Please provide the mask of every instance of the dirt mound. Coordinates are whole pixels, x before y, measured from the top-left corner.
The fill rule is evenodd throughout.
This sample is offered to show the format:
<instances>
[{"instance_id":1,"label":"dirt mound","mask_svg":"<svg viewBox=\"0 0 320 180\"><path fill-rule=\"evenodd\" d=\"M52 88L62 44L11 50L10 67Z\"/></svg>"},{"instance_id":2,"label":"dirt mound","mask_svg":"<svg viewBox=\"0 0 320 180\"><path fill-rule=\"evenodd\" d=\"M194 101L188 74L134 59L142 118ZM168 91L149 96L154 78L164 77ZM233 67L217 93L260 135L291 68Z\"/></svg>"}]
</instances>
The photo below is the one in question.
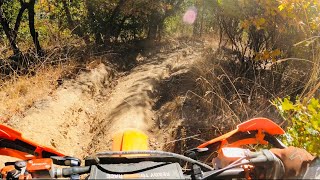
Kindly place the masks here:
<instances>
[{"instance_id":1,"label":"dirt mound","mask_svg":"<svg viewBox=\"0 0 320 180\"><path fill-rule=\"evenodd\" d=\"M90 127L94 122L98 114L98 106L97 102L94 98L107 93L107 89L104 88L109 84L113 74L111 69L102 64L101 65L87 73L81 73L76 79L67 81L54 93L40 101L36 102L33 107L21 114L14 117L9 121L9 125L22 132L25 137L29 138L38 143L48 146L53 147L62 152L69 155L75 155L80 156L83 154L83 150L91 140L93 132L90 132Z\"/></svg>"}]
</instances>

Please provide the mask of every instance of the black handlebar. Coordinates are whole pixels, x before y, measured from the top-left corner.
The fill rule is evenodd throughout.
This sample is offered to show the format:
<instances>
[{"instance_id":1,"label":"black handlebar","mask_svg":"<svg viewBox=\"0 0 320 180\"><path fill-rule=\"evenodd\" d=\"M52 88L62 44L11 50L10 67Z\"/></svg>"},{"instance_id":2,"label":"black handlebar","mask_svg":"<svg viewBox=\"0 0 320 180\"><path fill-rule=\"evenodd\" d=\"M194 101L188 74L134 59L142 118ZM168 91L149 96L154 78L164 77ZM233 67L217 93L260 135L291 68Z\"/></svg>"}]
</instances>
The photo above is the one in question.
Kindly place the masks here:
<instances>
[{"instance_id":1,"label":"black handlebar","mask_svg":"<svg viewBox=\"0 0 320 180\"><path fill-rule=\"evenodd\" d=\"M217 179L227 179L238 178L245 177L245 172L243 168L231 168L233 169L226 170L216 174L215 177ZM206 179L210 179L209 176L211 173L211 171L207 172L206 172L202 175L205 177L209 177ZM204 177L203 179L205 179Z\"/></svg>"},{"instance_id":2,"label":"black handlebar","mask_svg":"<svg viewBox=\"0 0 320 180\"><path fill-rule=\"evenodd\" d=\"M117 155L130 154L151 154L171 156L180 159L185 160L188 162L199 165L206 169L203 175L200 179L224 178L238 178L245 177L245 170L240 166L245 165L255 165L253 166L261 165L266 166L266 165L270 166L268 172L267 178L281 178L284 173L284 167L282 163L273 153L268 150L263 150L259 152L253 152L249 153L244 157L237 161L221 169L215 170L210 167L209 170L208 165L204 165L204 164L192 159L178 154L159 151L136 151L122 152L124 151L116 152L111 152L97 153L98 157L101 156ZM90 173L91 166L86 166L82 167L74 167L59 169L56 170L54 174L56 178L63 177L69 177L76 174L80 175Z\"/></svg>"},{"instance_id":3,"label":"black handlebar","mask_svg":"<svg viewBox=\"0 0 320 180\"><path fill-rule=\"evenodd\" d=\"M155 155L168 156L183 160L187 162L189 162L193 164L196 164L208 170L214 170L214 169L206 164L202 163L191 158L187 157L186 156L174 153L161 151L156 151L148 150L146 151L113 151L107 152L97 153L98 156L105 156L122 155L128 155L132 154L137 155L141 154L148 155L148 154L151 155L151 154Z\"/></svg>"},{"instance_id":4,"label":"black handlebar","mask_svg":"<svg viewBox=\"0 0 320 180\"><path fill-rule=\"evenodd\" d=\"M72 175L77 174L82 175L80 174L85 174L90 172L90 168L91 168L90 166L87 166L83 167L72 167L68 168L56 169L56 171L54 173L55 178L66 177L70 177Z\"/></svg>"}]
</instances>

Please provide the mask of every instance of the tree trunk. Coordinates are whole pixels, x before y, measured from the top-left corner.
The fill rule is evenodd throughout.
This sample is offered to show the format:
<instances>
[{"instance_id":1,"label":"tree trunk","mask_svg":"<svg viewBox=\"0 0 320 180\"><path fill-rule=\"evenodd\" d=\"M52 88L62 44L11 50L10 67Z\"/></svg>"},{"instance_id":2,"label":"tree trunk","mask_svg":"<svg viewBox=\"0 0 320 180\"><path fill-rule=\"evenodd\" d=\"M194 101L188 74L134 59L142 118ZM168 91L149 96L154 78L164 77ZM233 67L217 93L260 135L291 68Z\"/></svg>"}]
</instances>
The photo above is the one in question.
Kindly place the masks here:
<instances>
[{"instance_id":1,"label":"tree trunk","mask_svg":"<svg viewBox=\"0 0 320 180\"><path fill-rule=\"evenodd\" d=\"M157 40L159 36L159 29L162 25L163 23L162 19L165 19L160 16L162 15L156 12L153 12L150 17L149 20L149 24L148 39L151 40Z\"/></svg>"},{"instance_id":2,"label":"tree trunk","mask_svg":"<svg viewBox=\"0 0 320 180\"><path fill-rule=\"evenodd\" d=\"M197 18L194 23L193 26L193 36L196 37L200 37L200 24L198 18Z\"/></svg>"},{"instance_id":3,"label":"tree trunk","mask_svg":"<svg viewBox=\"0 0 320 180\"><path fill-rule=\"evenodd\" d=\"M164 25L165 17L161 18L161 20L159 22L157 36L157 40L160 41L161 41L162 36L164 29Z\"/></svg>"},{"instance_id":4,"label":"tree trunk","mask_svg":"<svg viewBox=\"0 0 320 180\"><path fill-rule=\"evenodd\" d=\"M15 55L20 55L21 52L16 42L16 35L13 34L15 34L13 30L10 28L9 23L6 18L5 19L1 6L2 8L3 3L4 2L0 0L0 22L5 33L9 41L11 49L12 49Z\"/></svg>"},{"instance_id":5,"label":"tree trunk","mask_svg":"<svg viewBox=\"0 0 320 180\"><path fill-rule=\"evenodd\" d=\"M28 6L29 5L22 0L20 0L20 6L21 6L18 14L16 20L14 30L14 40L16 40L19 29L23 14L27 8Z\"/></svg>"},{"instance_id":6,"label":"tree trunk","mask_svg":"<svg viewBox=\"0 0 320 180\"><path fill-rule=\"evenodd\" d=\"M83 37L83 32L81 32L81 30L79 26L76 26L74 20L73 21L72 17L69 7L71 5L68 5L67 0L62 0L63 6L66 16L68 24L68 28L75 34L81 37Z\"/></svg>"},{"instance_id":7,"label":"tree trunk","mask_svg":"<svg viewBox=\"0 0 320 180\"><path fill-rule=\"evenodd\" d=\"M115 34L116 29L114 25L115 23L115 19L119 14L121 10L121 7L125 4L126 0L120 0L115 8L112 13L108 21L107 29L106 30L104 39L105 43L109 43L110 41L111 36Z\"/></svg>"},{"instance_id":8,"label":"tree trunk","mask_svg":"<svg viewBox=\"0 0 320 180\"><path fill-rule=\"evenodd\" d=\"M86 0L85 3L88 13L89 25L90 26L92 30L94 35L95 43L100 45L103 44L103 39L101 37L101 33L97 30L96 25L97 27L96 23L95 25L96 17L94 13L94 9L91 3L93 2L90 0Z\"/></svg>"},{"instance_id":9,"label":"tree trunk","mask_svg":"<svg viewBox=\"0 0 320 180\"><path fill-rule=\"evenodd\" d=\"M124 16L121 21L118 27L118 28L115 29L113 36L117 39L119 39L119 37L121 33L124 26L124 24L125 20L129 18L128 16Z\"/></svg>"},{"instance_id":10,"label":"tree trunk","mask_svg":"<svg viewBox=\"0 0 320 180\"><path fill-rule=\"evenodd\" d=\"M201 9L201 15L200 30L200 37L202 37L204 24L204 20L205 8L204 10L205 4L204 5L205 1L203 0L202 0Z\"/></svg>"},{"instance_id":11,"label":"tree trunk","mask_svg":"<svg viewBox=\"0 0 320 180\"><path fill-rule=\"evenodd\" d=\"M193 25L193 36L196 37L200 37L201 20L198 18L198 16L200 13L201 12L197 11L197 16L195 21ZM195 5L196 9L199 10L200 10L200 3L197 1Z\"/></svg>"},{"instance_id":12,"label":"tree trunk","mask_svg":"<svg viewBox=\"0 0 320 180\"><path fill-rule=\"evenodd\" d=\"M66 0L62 0L63 6L66 16L69 28L72 30L76 27L74 27L74 22L73 22L69 8Z\"/></svg>"},{"instance_id":13,"label":"tree trunk","mask_svg":"<svg viewBox=\"0 0 320 180\"><path fill-rule=\"evenodd\" d=\"M157 32L157 24L154 22L150 22L149 24L148 39L153 40L157 39L156 38Z\"/></svg>"},{"instance_id":14,"label":"tree trunk","mask_svg":"<svg viewBox=\"0 0 320 180\"><path fill-rule=\"evenodd\" d=\"M35 4L35 0L30 0L30 2L28 4L28 11L29 25L30 33L33 39L34 44L36 49L36 53L40 56L43 56L43 52L38 38L39 36L38 32L36 32L35 27L35 13L34 8Z\"/></svg>"}]
</instances>

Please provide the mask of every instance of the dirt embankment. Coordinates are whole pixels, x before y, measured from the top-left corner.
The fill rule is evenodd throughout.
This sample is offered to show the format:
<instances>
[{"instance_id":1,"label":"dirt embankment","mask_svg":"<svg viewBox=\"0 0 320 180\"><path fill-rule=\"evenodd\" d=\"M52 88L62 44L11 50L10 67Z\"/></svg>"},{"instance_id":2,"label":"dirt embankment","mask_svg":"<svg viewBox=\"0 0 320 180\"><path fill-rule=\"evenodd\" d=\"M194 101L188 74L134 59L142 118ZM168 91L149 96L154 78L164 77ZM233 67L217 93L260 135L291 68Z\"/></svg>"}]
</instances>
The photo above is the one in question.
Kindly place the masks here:
<instances>
[{"instance_id":1,"label":"dirt embankment","mask_svg":"<svg viewBox=\"0 0 320 180\"><path fill-rule=\"evenodd\" d=\"M124 75L115 76L112 69L103 64L99 64L89 72L84 72L74 79L66 81L51 95L37 102L28 110L21 114L15 116L8 123L8 125L22 132L24 136L40 144L55 148L59 151L68 155L80 157L81 158L92 153L110 149L111 137L114 132L128 128L137 128L145 132L149 135L152 147L155 149L162 149L170 137L175 127L178 127L179 122L170 123L170 129L160 130L162 124L155 112L163 105L164 97L158 97L163 95L161 85L176 75L187 71L201 56L202 46L199 44L192 47L186 45L173 48L175 49L161 51L147 58L139 55L139 64L129 72ZM114 87L109 85L114 83Z\"/></svg>"},{"instance_id":2,"label":"dirt embankment","mask_svg":"<svg viewBox=\"0 0 320 180\"><path fill-rule=\"evenodd\" d=\"M89 72L80 74L76 79L66 81L60 88L50 96L46 97L40 101L36 102L30 109L21 114L15 116L9 121L9 125L22 132L24 136L40 144L56 148L63 153L73 155L80 155L83 151L89 142L91 137L90 128L92 124L96 119L99 102L97 98L102 98L102 94L108 94L107 87L113 75L111 69L102 64Z\"/></svg>"}]
</instances>

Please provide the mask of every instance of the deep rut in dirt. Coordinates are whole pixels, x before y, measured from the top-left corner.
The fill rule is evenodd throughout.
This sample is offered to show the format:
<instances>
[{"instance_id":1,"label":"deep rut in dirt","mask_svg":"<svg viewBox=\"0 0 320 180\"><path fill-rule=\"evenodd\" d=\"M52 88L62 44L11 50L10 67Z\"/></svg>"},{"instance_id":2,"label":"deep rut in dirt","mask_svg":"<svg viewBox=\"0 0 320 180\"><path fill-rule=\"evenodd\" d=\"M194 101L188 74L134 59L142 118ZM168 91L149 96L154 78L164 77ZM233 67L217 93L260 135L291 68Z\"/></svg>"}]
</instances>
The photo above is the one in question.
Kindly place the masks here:
<instances>
[{"instance_id":1,"label":"deep rut in dirt","mask_svg":"<svg viewBox=\"0 0 320 180\"><path fill-rule=\"evenodd\" d=\"M158 90L163 80L170 78L171 74L188 70L193 63L198 60L201 55L201 47L186 47L184 48L178 48L173 52L167 52L159 53L149 58L145 58L138 66L134 68L125 76L111 80L112 76L111 69L102 64L89 72L83 73L75 79L66 82L55 92L50 96L45 98L37 103L23 114L15 116L8 124L12 127L22 132L24 136L40 144L56 148L59 151L68 155L79 157L83 157L92 153L105 150L109 150L111 143L111 137L114 132L128 128L136 128L146 132L149 136L151 143L153 149L161 149L167 136L172 135L168 132L159 134L157 120L154 110L159 93ZM109 89L108 86L113 81L117 81L115 87Z\"/></svg>"},{"instance_id":2,"label":"deep rut in dirt","mask_svg":"<svg viewBox=\"0 0 320 180\"><path fill-rule=\"evenodd\" d=\"M182 69L186 69L197 59L200 54L199 52L195 52L190 49L181 49L171 54L162 53L152 58L146 60L139 66L132 70L132 71L129 75L119 79L117 85L113 90L108 101L106 101L99 111L103 113L103 117L99 123L95 124L94 135L93 140L90 145L88 151L92 153L95 151L102 151L110 148L110 143L111 136L114 132L128 128L137 128L148 134L154 149L161 149L164 139L156 135L158 130L158 126L153 108L158 98L158 91L160 83L163 79L168 79L172 73L176 72ZM190 53L187 56L186 53Z\"/></svg>"}]
</instances>

